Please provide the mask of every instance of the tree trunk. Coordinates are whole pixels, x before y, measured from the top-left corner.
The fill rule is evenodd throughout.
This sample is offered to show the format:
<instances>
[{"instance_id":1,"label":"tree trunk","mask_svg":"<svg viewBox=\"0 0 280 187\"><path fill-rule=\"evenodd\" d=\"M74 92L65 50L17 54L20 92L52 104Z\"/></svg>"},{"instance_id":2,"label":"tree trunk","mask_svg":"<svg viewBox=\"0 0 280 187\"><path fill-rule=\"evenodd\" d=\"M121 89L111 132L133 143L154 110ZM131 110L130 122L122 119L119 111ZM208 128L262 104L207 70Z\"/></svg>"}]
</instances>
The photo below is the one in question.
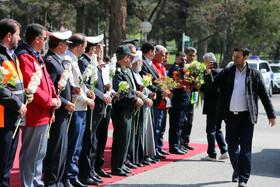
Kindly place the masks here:
<instances>
[{"instance_id":1,"label":"tree trunk","mask_svg":"<svg viewBox=\"0 0 280 187\"><path fill-rule=\"evenodd\" d=\"M44 7L43 11L44 17L44 18L43 22L45 27L47 27L47 20L48 12L48 8Z\"/></svg>"},{"instance_id":2,"label":"tree trunk","mask_svg":"<svg viewBox=\"0 0 280 187\"><path fill-rule=\"evenodd\" d=\"M76 32L79 33L84 33L84 15L85 7L84 3L77 3L76 8Z\"/></svg>"},{"instance_id":3,"label":"tree trunk","mask_svg":"<svg viewBox=\"0 0 280 187\"><path fill-rule=\"evenodd\" d=\"M127 9L127 5L126 0L112 0L111 3L111 15L110 19L109 38L109 53L111 57L115 52L117 48L120 44L121 39L126 39L126 25Z\"/></svg>"},{"instance_id":4,"label":"tree trunk","mask_svg":"<svg viewBox=\"0 0 280 187\"><path fill-rule=\"evenodd\" d=\"M207 54L207 40L204 40L198 43L197 54L197 61L202 62L203 62L203 56L206 52Z\"/></svg>"}]
</instances>

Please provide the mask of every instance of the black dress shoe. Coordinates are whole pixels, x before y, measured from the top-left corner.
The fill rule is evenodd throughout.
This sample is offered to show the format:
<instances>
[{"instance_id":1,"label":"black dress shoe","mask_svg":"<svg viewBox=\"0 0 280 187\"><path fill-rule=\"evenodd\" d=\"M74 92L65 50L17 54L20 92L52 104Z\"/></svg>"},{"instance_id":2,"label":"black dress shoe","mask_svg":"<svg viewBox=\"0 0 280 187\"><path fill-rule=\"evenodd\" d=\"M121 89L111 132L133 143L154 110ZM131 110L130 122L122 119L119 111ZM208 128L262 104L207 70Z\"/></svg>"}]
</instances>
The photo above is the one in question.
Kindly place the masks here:
<instances>
[{"instance_id":1,"label":"black dress shoe","mask_svg":"<svg viewBox=\"0 0 280 187\"><path fill-rule=\"evenodd\" d=\"M155 157L156 156L150 158L154 161L155 161L155 163L160 161L160 159Z\"/></svg>"},{"instance_id":2,"label":"black dress shoe","mask_svg":"<svg viewBox=\"0 0 280 187\"><path fill-rule=\"evenodd\" d=\"M166 159L166 156L164 156L158 152L157 151L157 155L154 157L161 160L162 159Z\"/></svg>"},{"instance_id":3,"label":"black dress shoe","mask_svg":"<svg viewBox=\"0 0 280 187\"><path fill-rule=\"evenodd\" d=\"M122 171L112 171L111 173L112 175L121 176L127 176L125 177L129 176L126 172Z\"/></svg>"},{"instance_id":4,"label":"black dress shoe","mask_svg":"<svg viewBox=\"0 0 280 187\"><path fill-rule=\"evenodd\" d=\"M238 180L239 174L237 172L233 172L232 177L232 182L238 182Z\"/></svg>"},{"instance_id":5,"label":"black dress shoe","mask_svg":"<svg viewBox=\"0 0 280 187\"><path fill-rule=\"evenodd\" d=\"M140 163L135 164L139 167L143 167L143 165L144 164Z\"/></svg>"},{"instance_id":6,"label":"black dress shoe","mask_svg":"<svg viewBox=\"0 0 280 187\"><path fill-rule=\"evenodd\" d=\"M64 187L73 187L73 186L70 182L66 182L64 185Z\"/></svg>"},{"instance_id":7,"label":"black dress shoe","mask_svg":"<svg viewBox=\"0 0 280 187\"><path fill-rule=\"evenodd\" d=\"M124 167L123 171L126 173L132 173L132 172L128 167Z\"/></svg>"},{"instance_id":8,"label":"black dress shoe","mask_svg":"<svg viewBox=\"0 0 280 187\"><path fill-rule=\"evenodd\" d=\"M138 167L135 165L129 162L129 163L124 164L129 168L133 169L137 169Z\"/></svg>"},{"instance_id":9,"label":"black dress shoe","mask_svg":"<svg viewBox=\"0 0 280 187\"><path fill-rule=\"evenodd\" d=\"M170 152L167 152L161 149L160 151L159 149L159 153L161 153L163 155L170 155Z\"/></svg>"},{"instance_id":10,"label":"black dress shoe","mask_svg":"<svg viewBox=\"0 0 280 187\"><path fill-rule=\"evenodd\" d=\"M92 179L97 182L100 183L104 183L104 181L103 180L96 178L98 177L92 176L91 175L91 179Z\"/></svg>"},{"instance_id":11,"label":"black dress shoe","mask_svg":"<svg viewBox=\"0 0 280 187\"><path fill-rule=\"evenodd\" d=\"M100 169L95 172L102 177L110 178L113 176L111 175L106 172L105 172L103 168Z\"/></svg>"},{"instance_id":12,"label":"black dress shoe","mask_svg":"<svg viewBox=\"0 0 280 187\"><path fill-rule=\"evenodd\" d=\"M92 172L91 176L93 176L97 178L97 179L101 179L101 177L96 171L92 170Z\"/></svg>"},{"instance_id":13,"label":"black dress shoe","mask_svg":"<svg viewBox=\"0 0 280 187\"><path fill-rule=\"evenodd\" d=\"M186 143L184 145L185 148L190 150L194 150L194 148L189 146L189 145L190 144Z\"/></svg>"},{"instance_id":14,"label":"black dress shoe","mask_svg":"<svg viewBox=\"0 0 280 187\"><path fill-rule=\"evenodd\" d=\"M158 162L157 161L149 157L146 157L145 160L147 162L154 163Z\"/></svg>"},{"instance_id":15,"label":"black dress shoe","mask_svg":"<svg viewBox=\"0 0 280 187\"><path fill-rule=\"evenodd\" d=\"M88 185L84 185L83 182L87 182L89 181L84 181L82 182L78 180L72 179L74 180L70 180L71 185L74 187L88 187ZM98 182L97 184L95 182L92 184L89 185L98 185Z\"/></svg>"},{"instance_id":16,"label":"black dress shoe","mask_svg":"<svg viewBox=\"0 0 280 187\"><path fill-rule=\"evenodd\" d=\"M179 149L186 153L188 152L188 149L185 149L183 146Z\"/></svg>"},{"instance_id":17,"label":"black dress shoe","mask_svg":"<svg viewBox=\"0 0 280 187\"><path fill-rule=\"evenodd\" d=\"M145 160L141 163L144 165L151 165L151 162L145 161Z\"/></svg>"},{"instance_id":18,"label":"black dress shoe","mask_svg":"<svg viewBox=\"0 0 280 187\"><path fill-rule=\"evenodd\" d=\"M173 154L185 155L185 152L184 152L179 149L177 150L173 150L169 152Z\"/></svg>"}]
</instances>

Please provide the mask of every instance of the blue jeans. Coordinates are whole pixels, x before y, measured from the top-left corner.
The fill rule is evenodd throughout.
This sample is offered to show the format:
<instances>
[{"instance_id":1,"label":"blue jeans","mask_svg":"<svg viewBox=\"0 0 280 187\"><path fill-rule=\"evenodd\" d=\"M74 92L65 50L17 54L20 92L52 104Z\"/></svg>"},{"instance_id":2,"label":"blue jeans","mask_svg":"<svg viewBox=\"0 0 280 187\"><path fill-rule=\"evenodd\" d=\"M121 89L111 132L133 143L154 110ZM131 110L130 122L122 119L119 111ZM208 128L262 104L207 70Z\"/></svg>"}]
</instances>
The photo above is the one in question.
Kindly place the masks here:
<instances>
[{"instance_id":1,"label":"blue jeans","mask_svg":"<svg viewBox=\"0 0 280 187\"><path fill-rule=\"evenodd\" d=\"M80 154L82 149L83 137L85 131L86 125L86 111L74 111L72 117L68 132L68 143L67 158L65 172L63 179L64 182L69 182L70 179L74 179L77 180L77 176L79 172L79 169L77 165L77 162L79 159Z\"/></svg>"},{"instance_id":2,"label":"blue jeans","mask_svg":"<svg viewBox=\"0 0 280 187\"><path fill-rule=\"evenodd\" d=\"M155 147L157 153L160 149L162 149L163 143L163 136L165 131L166 123L166 109L155 109L154 107L154 123L155 127L154 129Z\"/></svg>"}]
</instances>

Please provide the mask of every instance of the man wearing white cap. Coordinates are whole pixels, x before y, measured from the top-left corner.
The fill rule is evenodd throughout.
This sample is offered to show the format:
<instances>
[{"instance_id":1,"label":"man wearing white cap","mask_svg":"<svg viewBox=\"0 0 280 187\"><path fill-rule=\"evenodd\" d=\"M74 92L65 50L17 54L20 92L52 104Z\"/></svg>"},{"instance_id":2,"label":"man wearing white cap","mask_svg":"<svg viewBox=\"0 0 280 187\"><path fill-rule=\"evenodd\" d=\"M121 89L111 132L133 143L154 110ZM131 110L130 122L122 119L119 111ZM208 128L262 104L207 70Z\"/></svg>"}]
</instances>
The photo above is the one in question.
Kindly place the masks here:
<instances>
[{"instance_id":1,"label":"man wearing white cap","mask_svg":"<svg viewBox=\"0 0 280 187\"><path fill-rule=\"evenodd\" d=\"M60 96L61 102L61 107L55 113L55 121L52 125L50 132L50 137L48 140L47 154L44 160L44 166L43 170L44 176L44 182L45 186L64 186L61 180L63 176L65 168L67 152L67 144L68 140L67 131L67 124L69 117L69 111L73 111L75 109L75 105L71 101L71 90L69 81L68 79L65 89L61 92ZM67 39L71 37L72 33L69 29L68 31L58 32L60 31L49 33L49 49L47 53L44 57L44 61L46 65L48 72L55 87L57 92L58 88L58 83L65 69L65 65L62 60L61 55L63 55L67 49L68 43Z\"/></svg>"},{"instance_id":2,"label":"man wearing white cap","mask_svg":"<svg viewBox=\"0 0 280 187\"><path fill-rule=\"evenodd\" d=\"M101 171L100 167L95 169L95 165L98 157L103 154L105 147L107 138L108 124L106 127L106 119L104 116L105 106L113 101L110 96L105 94L107 90L102 78L102 69L101 65L102 51L102 47L98 44L103 40L104 34L94 37L86 37L88 43L84 53L79 59L78 63L82 74L88 65L89 65L93 54L95 53L97 56L98 62L98 78L97 82L95 86L94 92L96 96L94 112L94 116L92 120L92 130L90 130L91 111L88 107L87 114L87 125L84 137L83 146L79 162L79 167L80 171L79 175L79 179L82 183L92 185L96 185L103 182L100 178L102 177L95 172L96 170ZM102 169L104 171L100 174L104 177L112 177ZM91 86L87 83L88 89L91 89ZM102 139L99 138L100 134L98 133L102 133ZM98 163L101 164L102 168L102 163Z\"/></svg>"}]
</instances>

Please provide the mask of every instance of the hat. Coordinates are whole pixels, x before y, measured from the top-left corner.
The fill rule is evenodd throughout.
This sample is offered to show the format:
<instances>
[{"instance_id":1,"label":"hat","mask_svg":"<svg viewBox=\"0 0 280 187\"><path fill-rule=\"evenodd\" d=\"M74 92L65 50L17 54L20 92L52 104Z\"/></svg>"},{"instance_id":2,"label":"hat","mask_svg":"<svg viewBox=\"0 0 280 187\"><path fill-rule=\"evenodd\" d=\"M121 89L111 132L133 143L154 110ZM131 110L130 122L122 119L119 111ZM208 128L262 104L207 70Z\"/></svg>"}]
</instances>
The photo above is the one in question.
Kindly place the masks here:
<instances>
[{"instance_id":1,"label":"hat","mask_svg":"<svg viewBox=\"0 0 280 187\"><path fill-rule=\"evenodd\" d=\"M73 42L70 41L66 39L69 39L72 35L72 31L68 30L66 31L60 31L48 32L47 34L49 37L50 38L64 40L66 40L66 42L71 43Z\"/></svg>"},{"instance_id":2,"label":"hat","mask_svg":"<svg viewBox=\"0 0 280 187\"><path fill-rule=\"evenodd\" d=\"M131 56L138 56L135 54L131 53L129 47L125 45L120 45L117 49L116 53L121 55L126 54L130 55Z\"/></svg>"},{"instance_id":3,"label":"hat","mask_svg":"<svg viewBox=\"0 0 280 187\"><path fill-rule=\"evenodd\" d=\"M97 36L91 37L93 36L87 37L86 38L89 43L96 44L100 43L103 39L104 38L104 34L102 34Z\"/></svg>"},{"instance_id":4,"label":"hat","mask_svg":"<svg viewBox=\"0 0 280 187\"><path fill-rule=\"evenodd\" d=\"M138 50L139 51L136 51L137 56L134 58L131 64L132 64L140 60L142 56L142 51Z\"/></svg>"}]
</instances>

